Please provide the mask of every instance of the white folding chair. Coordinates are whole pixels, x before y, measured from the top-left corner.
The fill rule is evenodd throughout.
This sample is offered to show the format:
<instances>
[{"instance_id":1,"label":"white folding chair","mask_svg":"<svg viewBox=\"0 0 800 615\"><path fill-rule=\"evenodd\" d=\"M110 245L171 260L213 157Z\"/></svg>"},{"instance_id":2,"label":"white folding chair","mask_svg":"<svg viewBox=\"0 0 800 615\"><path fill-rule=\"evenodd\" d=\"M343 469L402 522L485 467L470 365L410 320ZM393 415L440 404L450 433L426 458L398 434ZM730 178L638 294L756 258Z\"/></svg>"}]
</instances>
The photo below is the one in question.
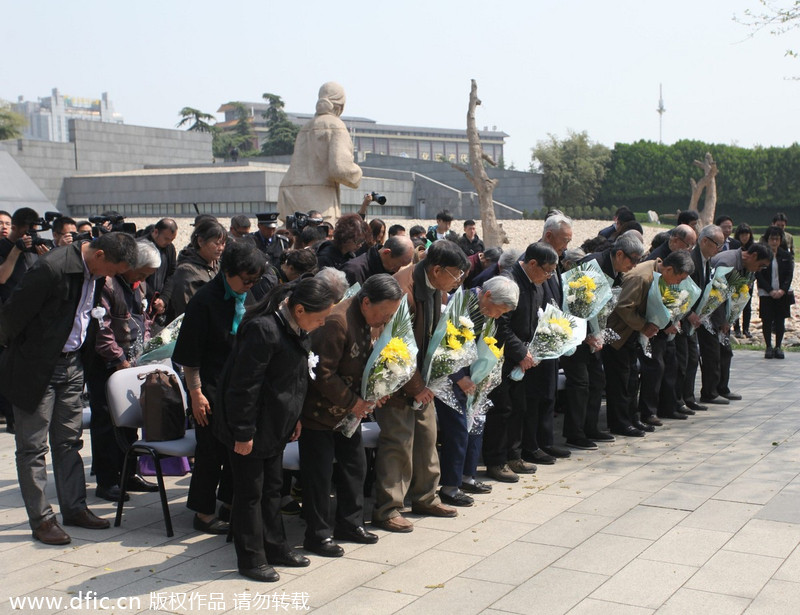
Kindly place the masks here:
<instances>
[{"instance_id":1,"label":"white folding chair","mask_svg":"<svg viewBox=\"0 0 800 615\"><path fill-rule=\"evenodd\" d=\"M174 374L172 367L162 365L145 365L117 371L111 375L106 384L106 390L110 413L116 432L121 428L141 429L143 425L142 411L139 401L142 382L137 376L159 369ZM183 438L176 440L154 442L145 440L138 440L131 445L122 437L117 438L125 453L122 476L127 476L128 463L137 463L139 456L147 455L153 458L167 534L171 538L174 534L166 494L160 460L169 457L194 457L196 443L195 430L187 430ZM125 480L120 480L121 493L114 525L120 526L125 497ZM184 410L187 405L185 392L181 388Z\"/></svg>"}]
</instances>

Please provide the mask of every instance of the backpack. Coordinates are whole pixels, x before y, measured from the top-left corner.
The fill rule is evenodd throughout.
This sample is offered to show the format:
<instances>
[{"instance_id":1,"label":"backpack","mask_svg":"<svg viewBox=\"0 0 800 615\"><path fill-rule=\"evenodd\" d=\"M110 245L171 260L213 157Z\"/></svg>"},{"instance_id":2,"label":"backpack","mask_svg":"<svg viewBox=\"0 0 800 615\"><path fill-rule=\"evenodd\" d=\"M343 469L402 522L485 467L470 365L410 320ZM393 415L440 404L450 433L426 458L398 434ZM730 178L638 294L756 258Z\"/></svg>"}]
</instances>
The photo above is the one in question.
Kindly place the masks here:
<instances>
[{"instance_id":1,"label":"backpack","mask_svg":"<svg viewBox=\"0 0 800 615\"><path fill-rule=\"evenodd\" d=\"M159 441L176 440L184 437L186 428L186 415L180 383L175 375L162 370L155 370L144 374L139 374L138 378L143 381L141 388L140 400L143 422L144 440Z\"/></svg>"}]
</instances>

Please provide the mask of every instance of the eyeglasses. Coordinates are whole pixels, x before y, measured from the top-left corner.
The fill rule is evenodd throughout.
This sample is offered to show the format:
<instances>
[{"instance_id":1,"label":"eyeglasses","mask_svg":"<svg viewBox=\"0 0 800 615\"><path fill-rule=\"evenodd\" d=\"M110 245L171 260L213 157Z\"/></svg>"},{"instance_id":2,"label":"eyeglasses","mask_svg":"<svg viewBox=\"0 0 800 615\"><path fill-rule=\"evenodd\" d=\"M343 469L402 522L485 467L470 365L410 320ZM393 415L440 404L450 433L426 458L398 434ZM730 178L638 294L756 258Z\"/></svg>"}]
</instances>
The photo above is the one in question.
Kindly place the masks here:
<instances>
[{"instance_id":1,"label":"eyeglasses","mask_svg":"<svg viewBox=\"0 0 800 615\"><path fill-rule=\"evenodd\" d=\"M721 250L724 244L724 242L720 243L718 243L713 239L709 236L705 237L705 239L706 239L714 244L718 252L719 251Z\"/></svg>"},{"instance_id":2,"label":"eyeglasses","mask_svg":"<svg viewBox=\"0 0 800 615\"><path fill-rule=\"evenodd\" d=\"M625 255L630 261L634 266L640 263L641 258L640 254L639 256Z\"/></svg>"},{"instance_id":3,"label":"eyeglasses","mask_svg":"<svg viewBox=\"0 0 800 615\"><path fill-rule=\"evenodd\" d=\"M442 269L448 273L453 279L456 282L460 282L463 277L464 277L465 273L464 271L460 271L460 273L458 277L457 277L450 272L447 268L442 267Z\"/></svg>"},{"instance_id":4,"label":"eyeglasses","mask_svg":"<svg viewBox=\"0 0 800 615\"><path fill-rule=\"evenodd\" d=\"M546 278L548 279L552 277L556 274L556 268L551 269L553 270L548 270L541 266L537 264L538 267L546 274Z\"/></svg>"},{"instance_id":5,"label":"eyeglasses","mask_svg":"<svg viewBox=\"0 0 800 615\"><path fill-rule=\"evenodd\" d=\"M694 244L689 243L684 239L680 237L676 237L676 239L677 239L685 245L688 250L692 250L694 248Z\"/></svg>"},{"instance_id":6,"label":"eyeglasses","mask_svg":"<svg viewBox=\"0 0 800 615\"><path fill-rule=\"evenodd\" d=\"M244 286L252 286L256 284L260 281L260 277L247 279L240 275L238 277L240 278Z\"/></svg>"}]
</instances>

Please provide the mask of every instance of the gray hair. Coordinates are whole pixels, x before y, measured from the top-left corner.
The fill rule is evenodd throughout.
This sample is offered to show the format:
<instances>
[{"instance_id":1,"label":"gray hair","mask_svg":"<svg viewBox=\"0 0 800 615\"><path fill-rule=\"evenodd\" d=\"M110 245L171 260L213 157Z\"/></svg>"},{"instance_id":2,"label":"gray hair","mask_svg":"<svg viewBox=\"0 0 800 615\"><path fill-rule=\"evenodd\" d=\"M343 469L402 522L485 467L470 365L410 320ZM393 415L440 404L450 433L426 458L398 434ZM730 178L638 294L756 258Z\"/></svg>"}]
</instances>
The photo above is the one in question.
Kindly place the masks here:
<instances>
[{"instance_id":1,"label":"gray hair","mask_svg":"<svg viewBox=\"0 0 800 615\"><path fill-rule=\"evenodd\" d=\"M315 276L324 282L334 295L334 302L337 303L341 300L349 286L345 273L332 267L325 267L318 272Z\"/></svg>"},{"instance_id":2,"label":"gray hair","mask_svg":"<svg viewBox=\"0 0 800 615\"><path fill-rule=\"evenodd\" d=\"M161 266L161 255L155 244L148 240L144 240L142 241L137 241L137 248L136 269L144 268L145 267L157 269Z\"/></svg>"},{"instance_id":3,"label":"gray hair","mask_svg":"<svg viewBox=\"0 0 800 615\"><path fill-rule=\"evenodd\" d=\"M563 266L567 269L570 269L576 265L577 265L580 260L586 256L585 252L580 248L574 248L567 250L564 254L562 261Z\"/></svg>"},{"instance_id":4,"label":"gray hair","mask_svg":"<svg viewBox=\"0 0 800 615\"><path fill-rule=\"evenodd\" d=\"M508 248L503 251L499 258L497 262L498 266L501 270L506 270L511 268L518 261L520 256L520 252L512 248Z\"/></svg>"},{"instance_id":5,"label":"gray hair","mask_svg":"<svg viewBox=\"0 0 800 615\"><path fill-rule=\"evenodd\" d=\"M496 305L503 305L515 310L519 300L519 286L511 279L504 276L496 276L486 281L481 288L482 292L490 292L491 294L489 298L490 302Z\"/></svg>"},{"instance_id":6,"label":"gray hair","mask_svg":"<svg viewBox=\"0 0 800 615\"><path fill-rule=\"evenodd\" d=\"M714 224L710 224L702 228L698 236L698 242L706 237L711 238L718 234L723 234L723 233L720 227Z\"/></svg>"},{"instance_id":7,"label":"gray hair","mask_svg":"<svg viewBox=\"0 0 800 615\"><path fill-rule=\"evenodd\" d=\"M543 236L548 232L557 232L563 227L572 227L573 223L572 219L563 214L556 214L547 218L544 223L543 232Z\"/></svg>"},{"instance_id":8,"label":"gray hair","mask_svg":"<svg viewBox=\"0 0 800 615\"><path fill-rule=\"evenodd\" d=\"M627 232L616 239L612 247L612 252L622 251L626 256L630 257L636 255L641 256L644 252L644 244L634 235Z\"/></svg>"}]
</instances>

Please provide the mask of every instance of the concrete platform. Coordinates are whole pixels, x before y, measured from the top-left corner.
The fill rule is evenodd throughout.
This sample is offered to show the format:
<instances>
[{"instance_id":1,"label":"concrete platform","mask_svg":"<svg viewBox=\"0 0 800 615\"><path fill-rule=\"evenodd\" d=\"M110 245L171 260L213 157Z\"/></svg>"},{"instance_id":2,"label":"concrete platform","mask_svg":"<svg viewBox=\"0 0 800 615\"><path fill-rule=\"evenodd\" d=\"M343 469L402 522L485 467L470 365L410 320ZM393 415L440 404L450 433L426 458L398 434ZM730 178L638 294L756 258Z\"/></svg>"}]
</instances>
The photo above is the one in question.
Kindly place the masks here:
<instances>
[{"instance_id":1,"label":"concrete platform","mask_svg":"<svg viewBox=\"0 0 800 615\"><path fill-rule=\"evenodd\" d=\"M32 541L16 480L13 437L0 432L0 572L4 581L0 599L0 613L59 613L80 609L85 612L168 613L267 611L337 613L467 613L674 614L794 613L800 608L800 392L800 354L788 353L785 361L767 361L757 352L736 352L733 368L735 387L745 400L698 413L686 421L673 421L642 439L622 439L592 452L580 452L512 485L495 484L493 494L476 497L476 506L460 510L457 519L420 518L409 514L416 526L412 534L392 534L379 530L380 543L369 546L344 544L345 557L333 560L311 555L312 566L302 569L279 568L280 582L260 585L237 575L234 548L221 537L200 535L192 529L192 514L184 508L189 477L169 479L175 538L166 538L157 494L133 494L121 527L97 532L68 527L74 542L66 547L48 547ZM89 446L85 447L90 507L104 517L113 518L114 506L93 497L94 481L88 476ZM296 517L284 518L293 543L301 544L304 523ZM9 597L53 598L51 605L12 607Z\"/></svg>"}]
</instances>

